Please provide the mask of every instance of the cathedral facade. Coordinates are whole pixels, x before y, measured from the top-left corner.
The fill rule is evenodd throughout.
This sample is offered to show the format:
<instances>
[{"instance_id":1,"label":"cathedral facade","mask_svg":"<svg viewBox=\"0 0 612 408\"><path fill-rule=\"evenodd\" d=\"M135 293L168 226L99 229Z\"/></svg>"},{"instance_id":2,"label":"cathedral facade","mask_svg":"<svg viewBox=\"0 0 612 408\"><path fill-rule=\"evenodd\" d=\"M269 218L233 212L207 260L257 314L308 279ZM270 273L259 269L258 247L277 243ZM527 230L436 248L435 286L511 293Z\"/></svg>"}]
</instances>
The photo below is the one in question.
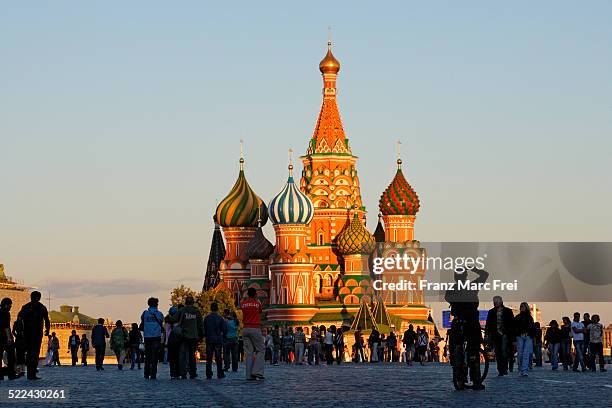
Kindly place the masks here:
<instances>
[{"instance_id":1,"label":"cathedral facade","mask_svg":"<svg viewBox=\"0 0 612 408\"><path fill-rule=\"evenodd\" d=\"M373 234L365 228L366 210L362 202L356 157L352 152L338 111L336 82L341 63L334 57L330 41L327 53L319 65L323 80L323 100L313 135L301 160L302 168L299 183L294 178L293 163L289 165L287 181L281 191L266 204L250 187L245 176L245 161L241 154L238 178L230 192L219 204L214 215L215 230L203 289L210 289L221 283L240 300L250 286L255 288L266 309L265 320L268 324L290 326L327 324L346 325L353 321L363 304L383 304L375 310L388 310L389 324L401 331L409 324L431 327L433 322L428 321L429 310L425 305L422 293L374 291L370 265L373 256L391 256L408 251L412 256L422 256L423 250L414 238L414 221L420 206L419 198L403 175L399 157L396 174L380 198L378 226ZM376 278L388 282L398 282L404 279L416 279L424 274L424 270L408 272L404 271L388 271ZM267 222L273 223L275 238L271 243L261 229Z\"/></svg>"}]
</instances>

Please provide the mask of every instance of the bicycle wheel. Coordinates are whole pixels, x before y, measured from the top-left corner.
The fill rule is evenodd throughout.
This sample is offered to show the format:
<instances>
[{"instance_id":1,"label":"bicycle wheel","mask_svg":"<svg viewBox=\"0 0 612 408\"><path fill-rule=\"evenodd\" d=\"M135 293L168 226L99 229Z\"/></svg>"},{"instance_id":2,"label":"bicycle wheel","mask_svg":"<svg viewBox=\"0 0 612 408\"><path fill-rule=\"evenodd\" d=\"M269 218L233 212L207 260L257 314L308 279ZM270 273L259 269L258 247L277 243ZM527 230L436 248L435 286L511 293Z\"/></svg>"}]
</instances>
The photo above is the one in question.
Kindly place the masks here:
<instances>
[{"instance_id":1,"label":"bicycle wheel","mask_svg":"<svg viewBox=\"0 0 612 408\"><path fill-rule=\"evenodd\" d=\"M484 363L484 367L481 367L480 383L484 382L487 376L489 369L489 360L486 351L481 348L479 351L480 353L483 357Z\"/></svg>"},{"instance_id":2,"label":"bicycle wheel","mask_svg":"<svg viewBox=\"0 0 612 408\"><path fill-rule=\"evenodd\" d=\"M465 363L465 358L462 346L457 346L454 351L452 361L453 359L452 369L453 367L453 384L456 390L462 390L466 388L467 374L467 367Z\"/></svg>"}]
</instances>

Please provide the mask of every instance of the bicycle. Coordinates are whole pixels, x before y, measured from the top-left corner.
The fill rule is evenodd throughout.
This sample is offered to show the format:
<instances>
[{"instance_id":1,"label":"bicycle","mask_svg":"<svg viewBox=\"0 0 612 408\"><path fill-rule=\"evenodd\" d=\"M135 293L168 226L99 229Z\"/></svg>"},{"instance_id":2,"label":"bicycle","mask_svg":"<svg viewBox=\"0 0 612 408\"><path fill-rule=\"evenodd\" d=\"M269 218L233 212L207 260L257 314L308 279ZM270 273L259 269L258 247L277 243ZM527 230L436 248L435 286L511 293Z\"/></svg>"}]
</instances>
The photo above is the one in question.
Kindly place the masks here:
<instances>
[{"instance_id":1,"label":"bicycle","mask_svg":"<svg viewBox=\"0 0 612 408\"><path fill-rule=\"evenodd\" d=\"M456 390L462 390L468 388L473 388L474 384L474 380L472 377L472 384L468 384L469 363L468 340L464 333L464 321L454 321L449 337L452 344L449 355L450 359L450 363L453 369L453 384ZM481 366L479 371L480 375L476 383L482 384L486 378L489 368L489 363L488 354L483 348L478 347L478 356Z\"/></svg>"}]
</instances>

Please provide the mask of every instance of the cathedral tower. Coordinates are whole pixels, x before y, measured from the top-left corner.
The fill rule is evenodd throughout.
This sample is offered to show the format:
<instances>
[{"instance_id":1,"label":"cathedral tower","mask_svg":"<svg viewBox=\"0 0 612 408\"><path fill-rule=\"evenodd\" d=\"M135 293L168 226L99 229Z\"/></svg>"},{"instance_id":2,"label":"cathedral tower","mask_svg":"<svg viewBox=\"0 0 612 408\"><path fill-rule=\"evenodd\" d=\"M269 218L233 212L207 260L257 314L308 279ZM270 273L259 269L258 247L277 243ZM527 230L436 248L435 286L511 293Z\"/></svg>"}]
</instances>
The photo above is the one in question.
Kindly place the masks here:
<instances>
[{"instance_id":1,"label":"cathedral tower","mask_svg":"<svg viewBox=\"0 0 612 408\"><path fill-rule=\"evenodd\" d=\"M355 208L359 218L364 219L365 211L362 202L356 167L357 157L352 154L341 120L336 99L337 94L336 81L341 65L332 53L332 44L328 41L328 52L318 66L323 78L323 101L317 122L305 156L301 157L304 166L300 185L302 190L312 200L314 207L314 217L308 229L308 244L314 265L315 297L331 299L335 297L334 289L341 273L341 263L336 243L337 236L350 219L348 215L351 208Z\"/></svg>"},{"instance_id":2,"label":"cathedral tower","mask_svg":"<svg viewBox=\"0 0 612 408\"><path fill-rule=\"evenodd\" d=\"M244 173L244 159L241 154L238 178L229 194L221 201L216 210L216 217L223 230L226 242L226 252L225 257L220 266L221 278L228 289L234 294L236 301L240 300L242 296L242 289L252 275L246 248L255 235L258 227L258 219L260 213L262 218L260 224L263 226L267 220L267 209L264 203L249 186Z\"/></svg>"},{"instance_id":3,"label":"cathedral tower","mask_svg":"<svg viewBox=\"0 0 612 408\"><path fill-rule=\"evenodd\" d=\"M269 216L273 223L276 236L276 243L270 267L271 281L270 306L266 319L271 322L292 324L306 322L315 314L317 310L314 304L314 295L312 279L313 265L311 261L310 249L307 245L308 227L313 218L314 210L312 202L295 184L293 177L293 165L289 164L289 178L282 191L269 202Z\"/></svg>"}]
</instances>

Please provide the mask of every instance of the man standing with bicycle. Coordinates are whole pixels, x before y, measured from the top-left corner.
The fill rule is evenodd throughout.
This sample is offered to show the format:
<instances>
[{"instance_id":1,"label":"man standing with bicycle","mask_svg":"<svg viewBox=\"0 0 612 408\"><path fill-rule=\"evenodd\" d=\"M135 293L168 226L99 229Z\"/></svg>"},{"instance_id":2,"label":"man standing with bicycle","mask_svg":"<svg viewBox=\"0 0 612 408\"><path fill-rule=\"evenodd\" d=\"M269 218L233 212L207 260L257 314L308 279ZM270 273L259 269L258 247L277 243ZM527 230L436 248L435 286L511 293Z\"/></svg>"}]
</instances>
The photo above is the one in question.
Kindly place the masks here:
<instances>
[{"instance_id":1,"label":"man standing with bicycle","mask_svg":"<svg viewBox=\"0 0 612 408\"><path fill-rule=\"evenodd\" d=\"M445 295L446 301L450 304L451 314L454 318L451 324L449 340L451 357L454 355L463 360L463 345L466 344L467 362L469 370L469 374L472 381L472 389L477 390L482 390L485 388L481 381L480 364L480 357L479 352L482 339L478 308L479 304L478 294L478 290L474 289L464 289L465 285L462 285L462 289L448 290ZM489 275L486 271L475 268L471 269L478 277L474 280L470 281L471 284L478 284L485 283ZM461 272L455 272L454 276L457 288L460 281L463 284L467 281L468 270ZM461 378L458 388L462 389L465 385L466 378ZM461 365L457 358L453 358L455 366L460 367Z\"/></svg>"}]
</instances>

